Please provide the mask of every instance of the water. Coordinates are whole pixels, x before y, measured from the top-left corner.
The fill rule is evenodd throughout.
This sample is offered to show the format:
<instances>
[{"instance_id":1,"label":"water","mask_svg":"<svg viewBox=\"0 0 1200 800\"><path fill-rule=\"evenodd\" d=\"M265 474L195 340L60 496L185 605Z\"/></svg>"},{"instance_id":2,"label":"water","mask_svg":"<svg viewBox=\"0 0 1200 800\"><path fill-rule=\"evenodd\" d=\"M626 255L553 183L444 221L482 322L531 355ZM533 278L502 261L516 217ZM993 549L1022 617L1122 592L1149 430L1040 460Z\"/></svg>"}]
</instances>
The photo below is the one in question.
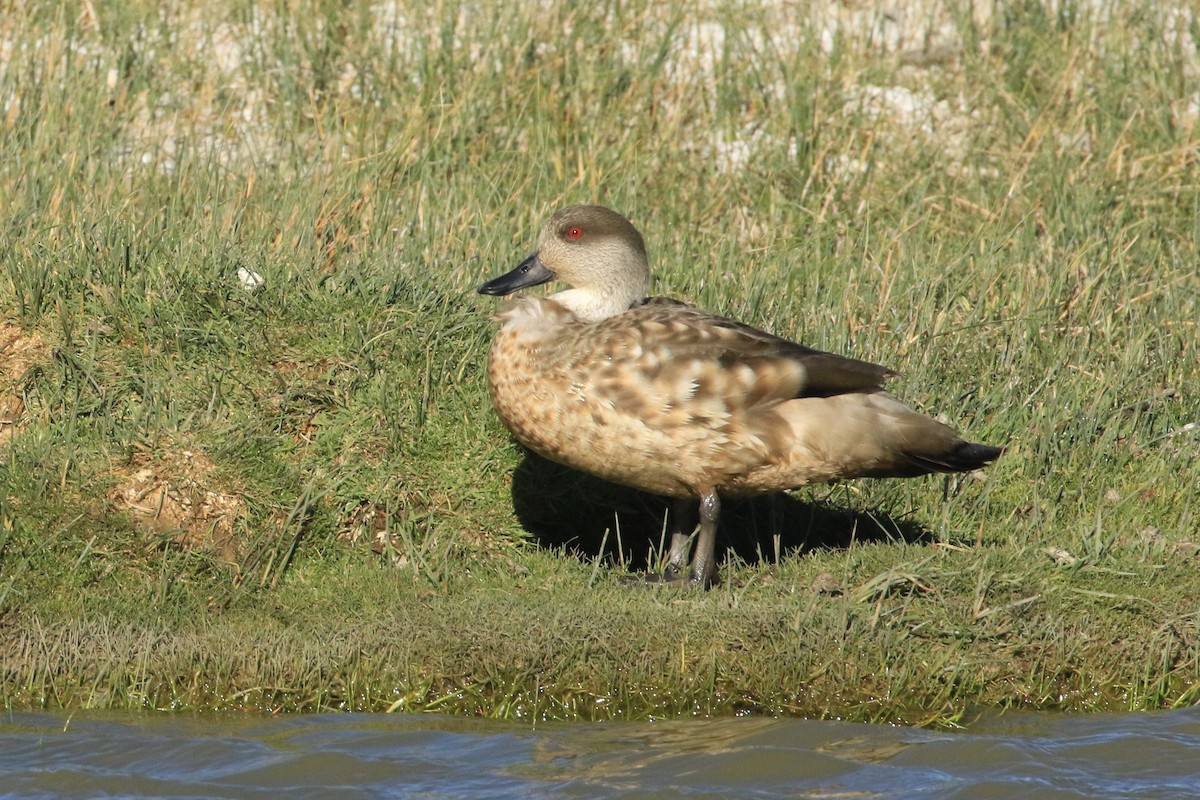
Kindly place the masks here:
<instances>
[{"instance_id":1,"label":"water","mask_svg":"<svg viewBox=\"0 0 1200 800\"><path fill-rule=\"evenodd\" d=\"M0 718L0 798L430 798L899 798L1171 798L1200 798L1200 709L1153 714L1067 717L1013 714L984 720L959 733L803 720L742 719L625 723L519 725L427 716L322 715L282 717L7 714Z\"/></svg>"}]
</instances>

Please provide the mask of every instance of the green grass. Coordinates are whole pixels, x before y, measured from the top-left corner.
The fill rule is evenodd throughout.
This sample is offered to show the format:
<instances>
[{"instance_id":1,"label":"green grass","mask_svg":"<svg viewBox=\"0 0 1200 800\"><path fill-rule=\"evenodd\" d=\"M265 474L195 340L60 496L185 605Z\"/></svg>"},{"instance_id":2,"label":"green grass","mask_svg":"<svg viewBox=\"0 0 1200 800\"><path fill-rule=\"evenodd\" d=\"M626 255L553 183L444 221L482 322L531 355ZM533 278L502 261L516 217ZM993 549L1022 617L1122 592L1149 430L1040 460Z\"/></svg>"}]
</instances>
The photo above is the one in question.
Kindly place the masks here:
<instances>
[{"instance_id":1,"label":"green grass","mask_svg":"<svg viewBox=\"0 0 1200 800\"><path fill-rule=\"evenodd\" d=\"M11 4L0 23L0 404L21 402L20 423L0 430L0 691L7 706L437 710L500 716L589 718L761 712L947 725L981 705L1081 710L1175 706L1196 700L1200 417L1200 61L1195 13L1148 1L1105 12L1030 2L975 18L964 8L895 23L865 17L831 32L802 9L613 2L532 12L507 6L347 4L310 0L291 6L122 4L93 19L76 5L33 0ZM483 375L494 304L471 290L524 256L542 218L566 202L602 202L630 214L648 239L659 291L826 349L884 363L902 373L895 393L1007 452L985 477L857 482L728 506L726 584L708 594L629 591L614 576L655 556L662 532L658 503L525 458L490 410ZM173 511L154 523L128 506L142 485L141 505ZM239 286L239 267L264 276L257 292Z\"/></svg>"}]
</instances>

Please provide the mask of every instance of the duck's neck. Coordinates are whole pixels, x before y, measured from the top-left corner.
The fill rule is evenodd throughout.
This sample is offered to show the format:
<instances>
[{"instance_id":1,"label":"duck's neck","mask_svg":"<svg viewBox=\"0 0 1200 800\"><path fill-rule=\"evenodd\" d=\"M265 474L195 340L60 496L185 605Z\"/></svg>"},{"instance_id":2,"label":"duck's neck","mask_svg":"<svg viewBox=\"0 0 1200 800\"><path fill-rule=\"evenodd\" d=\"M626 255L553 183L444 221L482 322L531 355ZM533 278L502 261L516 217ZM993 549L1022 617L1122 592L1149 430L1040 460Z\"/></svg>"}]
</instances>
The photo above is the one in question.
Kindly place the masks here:
<instances>
[{"instance_id":1,"label":"duck's neck","mask_svg":"<svg viewBox=\"0 0 1200 800\"><path fill-rule=\"evenodd\" d=\"M566 308L582 321L595 322L623 313L647 296L648 271L644 258L619 273L624 279L606 283L602 286L578 286L551 295L549 299L553 300Z\"/></svg>"},{"instance_id":2,"label":"duck's neck","mask_svg":"<svg viewBox=\"0 0 1200 800\"><path fill-rule=\"evenodd\" d=\"M565 307L581 320L587 322L597 322L624 312L630 308L634 302L644 296L644 292L636 297L621 293L606 293L578 288L574 288L550 295L549 299L554 301Z\"/></svg>"}]
</instances>

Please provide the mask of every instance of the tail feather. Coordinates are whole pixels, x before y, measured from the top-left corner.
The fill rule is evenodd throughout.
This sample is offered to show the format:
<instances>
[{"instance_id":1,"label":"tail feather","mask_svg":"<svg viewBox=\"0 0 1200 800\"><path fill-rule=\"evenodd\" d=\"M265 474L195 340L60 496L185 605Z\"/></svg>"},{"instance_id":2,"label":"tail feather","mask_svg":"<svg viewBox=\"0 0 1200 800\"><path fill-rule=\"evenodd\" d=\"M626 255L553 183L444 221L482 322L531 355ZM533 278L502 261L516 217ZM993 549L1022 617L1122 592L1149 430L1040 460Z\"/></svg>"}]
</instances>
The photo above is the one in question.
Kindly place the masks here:
<instances>
[{"instance_id":1,"label":"tail feather","mask_svg":"<svg viewBox=\"0 0 1200 800\"><path fill-rule=\"evenodd\" d=\"M965 472L978 469L996 460L1004 452L1004 448L982 444L962 441L948 451L935 455L929 454L905 453L905 458L916 466L931 472Z\"/></svg>"}]
</instances>

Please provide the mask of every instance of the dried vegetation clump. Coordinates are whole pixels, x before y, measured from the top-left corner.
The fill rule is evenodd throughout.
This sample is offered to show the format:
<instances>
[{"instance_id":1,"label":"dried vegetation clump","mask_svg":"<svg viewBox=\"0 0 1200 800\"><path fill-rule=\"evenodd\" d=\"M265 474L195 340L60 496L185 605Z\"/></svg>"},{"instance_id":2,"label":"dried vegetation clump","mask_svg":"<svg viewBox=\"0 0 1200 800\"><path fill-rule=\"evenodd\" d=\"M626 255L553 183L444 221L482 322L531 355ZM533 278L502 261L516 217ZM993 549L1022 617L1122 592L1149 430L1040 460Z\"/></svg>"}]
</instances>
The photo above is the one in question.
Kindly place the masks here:
<instances>
[{"instance_id":1,"label":"dried vegetation clump","mask_svg":"<svg viewBox=\"0 0 1200 800\"><path fill-rule=\"evenodd\" d=\"M118 509L128 512L147 531L168 537L170 543L182 547L200 547L214 551L227 561L236 560L242 551L235 534L235 525L243 508L242 496L224 485L215 474L213 462L203 454L187 450L179 450L148 459L118 473L118 481L108 494Z\"/></svg>"},{"instance_id":2,"label":"dried vegetation clump","mask_svg":"<svg viewBox=\"0 0 1200 800\"><path fill-rule=\"evenodd\" d=\"M25 417L26 407L24 384L28 370L47 356L48 350L41 335L36 332L26 332L16 325L0 321L0 444L9 439L21 428Z\"/></svg>"}]
</instances>

